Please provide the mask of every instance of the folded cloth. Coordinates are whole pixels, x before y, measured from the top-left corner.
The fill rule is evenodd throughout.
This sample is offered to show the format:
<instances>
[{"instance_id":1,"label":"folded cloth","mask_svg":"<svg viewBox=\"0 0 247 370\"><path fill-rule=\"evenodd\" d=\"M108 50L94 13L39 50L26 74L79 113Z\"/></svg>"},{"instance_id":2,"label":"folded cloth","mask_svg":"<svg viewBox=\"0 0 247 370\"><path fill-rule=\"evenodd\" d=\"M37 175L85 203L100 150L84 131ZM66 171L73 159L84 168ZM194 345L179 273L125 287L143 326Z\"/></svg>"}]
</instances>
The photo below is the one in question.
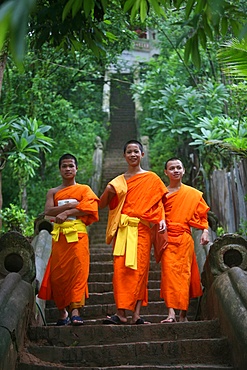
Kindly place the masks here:
<instances>
[{"instance_id":1,"label":"folded cloth","mask_svg":"<svg viewBox=\"0 0 247 370\"><path fill-rule=\"evenodd\" d=\"M154 247L154 254L156 262L159 263L161 259L162 255L162 254L164 250L168 244L168 237L167 228L164 233L160 233L159 230L159 224L155 224L151 229L151 237L152 243Z\"/></svg>"},{"instance_id":2,"label":"folded cloth","mask_svg":"<svg viewBox=\"0 0 247 370\"><path fill-rule=\"evenodd\" d=\"M87 229L85 224L79 219L72 221L66 221L61 224L54 223L53 232L52 230L51 234L55 242L59 241L59 237L60 233L64 234L68 243L75 242L79 241L78 240L78 233L87 233Z\"/></svg>"}]
</instances>

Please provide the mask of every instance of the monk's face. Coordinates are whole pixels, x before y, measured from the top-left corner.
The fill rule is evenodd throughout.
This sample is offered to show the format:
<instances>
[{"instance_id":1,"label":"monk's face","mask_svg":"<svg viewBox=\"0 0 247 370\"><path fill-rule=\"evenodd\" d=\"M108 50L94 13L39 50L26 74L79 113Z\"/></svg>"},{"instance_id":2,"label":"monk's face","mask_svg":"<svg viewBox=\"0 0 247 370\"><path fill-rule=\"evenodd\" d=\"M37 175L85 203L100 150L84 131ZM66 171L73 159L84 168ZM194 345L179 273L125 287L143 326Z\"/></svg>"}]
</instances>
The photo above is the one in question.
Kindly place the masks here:
<instances>
[{"instance_id":1,"label":"monk's face","mask_svg":"<svg viewBox=\"0 0 247 370\"><path fill-rule=\"evenodd\" d=\"M171 180L181 180L185 172L182 162L179 160L172 160L167 163L167 167L164 171L164 172L168 177Z\"/></svg>"},{"instance_id":2,"label":"monk's face","mask_svg":"<svg viewBox=\"0 0 247 370\"><path fill-rule=\"evenodd\" d=\"M130 143L126 148L126 152L125 150L124 156L128 164L132 166L139 165L140 163L141 158L145 155L144 154L140 149L139 145L138 144Z\"/></svg>"},{"instance_id":3,"label":"monk's face","mask_svg":"<svg viewBox=\"0 0 247 370\"><path fill-rule=\"evenodd\" d=\"M69 179L74 178L77 172L77 167L75 163L74 159L65 159L61 161L60 171L62 178L67 179Z\"/></svg>"}]
</instances>

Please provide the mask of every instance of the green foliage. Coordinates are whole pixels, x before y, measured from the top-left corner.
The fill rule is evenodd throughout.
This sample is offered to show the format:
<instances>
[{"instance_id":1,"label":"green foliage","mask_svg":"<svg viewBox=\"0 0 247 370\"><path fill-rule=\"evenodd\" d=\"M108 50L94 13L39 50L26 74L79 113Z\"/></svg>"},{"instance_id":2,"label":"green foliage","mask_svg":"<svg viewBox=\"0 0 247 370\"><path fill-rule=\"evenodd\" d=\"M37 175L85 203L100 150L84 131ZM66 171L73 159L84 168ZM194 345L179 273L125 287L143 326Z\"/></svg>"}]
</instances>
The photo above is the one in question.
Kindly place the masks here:
<instances>
[{"instance_id":1,"label":"green foliage","mask_svg":"<svg viewBox=\"0 0 247 370\"><path fill-rule=\"evenodd\" d=\"M196 68L201 68L201 55L200 46L205 50L207 50L209 44L220 37L222 38L226 36L227 32L240 39L246 36L246 13L244 3L240 2L233 2L230 0L217 1L205 0L180 0L173 3L177 9L183 9L185 5L183 21L176 24L180 25L183 29L186 25L183 37L181 39L184 44L185 49L184 56L186 65L191 59Z\"/></svg>"},{"instance_id":2,"label":"green foliage","mask_svg":"<svg viewBox=\"0 0 247 370\"><path fill-rule=\"evenodd\" d=\"M33 222L34 220L28 217L25 211L17 206L11 203L10 203L9 207L5 208L1 211L0 212L0 216L2 220L2 223L3 227L2 232L15 231L17 231L21 233L25 236L30 237L33 235L34 229Z\"/></svg>"},{"instance_id":3,"label":"green foliage","mask_svg":"<svg viewBox=\"0 0 247 370\"><path fill-rule=\"evenodd\" d=\"M240 222L238 233L244 237L247 238L247 221L246 219L242 219Z\"/></svg>"},{"instance_id":4,"label":"green foliage","mask_svg":"<svg viewBox=\"0 0 247 370\"><path fill-rule=\"evenodd\" d=\"M170 10L183 14L182 18L177 23L177 27L185 31L180 41L185 45L185 62L188 63L191 58L196 68L200 68L201 62L200 44L205 51L209 42L221 36L226 36L229 31L236 37L240 39L246 36L246 15L244 2L240 1L225 0L214 2L210 0L181 0L177 1L163 0L101 0L97 1L89 0L53 0L49 1L43 0L5 0L0 7L0 51L5 43L7 43L17 64L22 63L25 47L25 36L27 32L31 37L33 44L38 49L47 42L54 47L74 52L79 50L84 43L99 58L105 54L106 50L111 48L111 44L119 36L112 32L111 22L104 17L112 8L117 13L121 14L121 25L125 24L125 28L128 29L128 21L133 24L138 18L142 24L152 12L158 17L165 18Z\"/></svg>"},{"instance_id":5,"label":"green foliage","mask_svg":"<svg viewBox=\"0 0 247 370\"><path fill-rule=\"evenodd\" d=\"M216 233L217 237L223 236L225 234L225 230L221 227L217 227Z\"/></svg>"},{"instance_id":6,"label":"green foliage","mask_svg":"<svg viewBox=\"0 0 247 370\"><path fill-rule=\"evenodd\" d=\"M219 60L223 67L224 73L229 76L236 79L247 79L247 39L240 40L234 39L224 43L223 47L219 50L218 55Z\"/></svg>"},{"instance_id":7,"label":"green foliage","mask_svg":"<svg viewBox=\"0 0 247 370\"><path fill-rule=\"evenodd\" d=\"M161 132L157 132L157 134L150 143L150 150L149 154L150 160L150 164L153 171L156 172L166 183L166 178L164 174L164 165L167 159L173 157L177 155L176 150L177 143L174 137L169 136L165 135Z\"/></svg>"},{"instance_id":8,"label":"green foliage","mask_svg":"<svg viewBox=\"0 0 247 370\"><path fill-rule=\"evenodd\" d=\"M149 95L148 99L143 98L146 117L142 122L142 128L151 138L151 143L160 140L164 141L167 137L174 138L170 141L172 146L168 146L169 144L164 147L165 151L173 151L174 155L188 159L193 150L188 146L192 141L198 146L199 142L194 141L197 137L201 137L201 129L204 130L204 125L200 126L199 121L204 120L203 122L223 112L225 100L228 96L227 89L221 84L217 84L209 81L196 87L191 86L187 87L178 83L174 84L168 85L158 91L159 97L157 95L157 91L152 94L151 89L147 90ZM202 156L203 164L209 160L210 152L204 152ZM204 134L213 135L214 131L207 130ZM157 152L153 154L155 158L161 155ZM208 162L214 162L215 157ZM151 84L155 83L151 79ZM146 92L145 87L142 91ZM203 145L204 141L199 144Z\"/></svg>"},{"instance_id":9,"label":"green foliage","mask_svg":"<svg viewBox=\"0 0 247 370\"><path fill-rule=\"evenodd\" d=\"M93 165L92 161L95 137L100 136L104 142L108 135L104 116L101 109L102 99L102 87L104 71L103 64L101 68L90 53L78 53L73 56L54 51L45 47L37 53L29 52L25 59L25 72L21 74L13 64L9 63L4 80L2 98L2 104L0 104L0 113L13 115L29 113L30 120L33 124L32 117L36 117L36 122L42 122L44 127L49 127L46 138L55 144L48 153L40 152L33 163L26 161L19 165L22 155L20 150L25 150L25 155L34 154L33 150L36 146L27 151L32 144L30 140L33 136L27 132L22 136L17 136L20 140L16 142L19 149L19 154L13 157L16 173L21 180L21 174L27 173L29 177L26 186L28 197L28 214L36 216L43 211L45 200L45 195L48 189L58 185L61 181L58 165L59 156L69 151L77 157L79 164L79 170L77 174L77 182L88 183L93 170ZM8 165L3 173L3 201L5 207L12 201L13 191L16 195L17 182L12 185L12 192L10 192L9 177L13 178L13 169ZM18 186L24 186L20 182Z\"/></svg>"},{"instance_id":10,"label":"green foliage","mask_svg":"<svg viewBox=\"0 0 247 370\"><path fill-rule=\"evenodd\" d=\"M45 126L39 121L25 117L21 118L18 118L12 122L11 126L13 146L12 150L8 154L8 159L11 163L13 170L13 177L17 179L19 184L20 198L20 204L26 209L25 201L23 197L27 182L31 178L35 176L35 169L39 166L40 160L38 155L41 151L46 152L46 151L50 152L52 145L52 140L44 135L48 131L50 130L50 126Z\"/></svg>"},{"instance_id":11,"label":"green foliage","mask_svg":"<svg viewBox=\"0 0 247 370\"><path fill-rule=\"evenodd\" d=\"M2 49L5 43L9 44L9 48L10 52L14 55L17 65L21 67L25 51L25 36L27 32L27 24L29 16L34 7L36 3L36 0L25 0L21 1L15 0L3 1L0 7L0 50Z\"/></svg>"},{"instance_id":12,"label":"green foliage","mask_svg":"<svg viewBox=\"0 0 247 370\"><path fill-rule=\"evenodd\" d=\"M200 129L200 133L192 133L193 142L190 143L190 145L194 145L199 147L203 149L205 145L220 149L221 155L225 155L229 164L231 163L230 156L232 153L237 154L241 156L247 157L247 121L246 119L241 122L235 121L227 117L222 116L220 117L216 116L212 118L205 117L200 119L199 117L200 123L195 126ZM214 166L217 167L215 162Z\"/></svg>"}]
</instances>

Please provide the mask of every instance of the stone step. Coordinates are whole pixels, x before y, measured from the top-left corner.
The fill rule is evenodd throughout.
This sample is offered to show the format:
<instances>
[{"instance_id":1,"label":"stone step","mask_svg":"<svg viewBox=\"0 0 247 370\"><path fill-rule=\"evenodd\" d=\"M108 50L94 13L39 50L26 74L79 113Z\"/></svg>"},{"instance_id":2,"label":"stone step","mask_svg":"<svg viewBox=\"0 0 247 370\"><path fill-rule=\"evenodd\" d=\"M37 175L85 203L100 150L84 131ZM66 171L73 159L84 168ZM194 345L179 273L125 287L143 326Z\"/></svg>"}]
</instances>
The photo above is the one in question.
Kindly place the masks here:
<instances>
[{"instance_id":1,"label":"stone step","mask_svg":"<svg viewBox=\"0 0 247 370\"><path fill-rule=\"evenodd\" d=\"M84 325L79 327L70 326L60 327L55 326L58 316L58 311L53 302L46 302L45 316L47 326L30 326L25 349L20 355L20 362L17 370L45 370L49 369L60 370L96 370L163 369L218 370L223 369L232 370L229 345L227 339L221 336L220 328L218 320L204 321L198 321L199 299L191 300L188 312L189 322L183 323L162 324L159 322L166 317L168 312L163 300L159 298L160 280L160 265L155 262L152 248L148 286L149 290L149 305L141 308L141 316L152 323L149 325L130 325L131 313L127 311L128 324L122 325L103 325L103 321L107 315L115 314L116 308L113 297L112 276L113 278L112 246L105 243L105 236L107 221L108 207L99 211L100 220L89 227L90 252L89 297L80 313L84 321ZM107 183L116 176L126 171L126 162L123 156L123 146L126 141L137 137L134 113L134 105L131 96L127 94L126 85L120 83L124 87L117 93L111 94L111 132L104 157L102 178L101 195ZM111 87L117 86L119 82L114 81Z\"/></svg>"},{"instance_id":2,"label":"stone step","mask_svg":"<svg viewBox=\"0 0 247 370\"><path fill-rule=\"evenodd\" d=\"M90 274L95 273L108 273L113 271L113 263L111 259L113 258L109 255L108 261L107 259L101 259L103 260L98 262L94 260L93 263L90 264ZM154 261L150 261L150 270L149 268L150 274L154 272L159 272L160 274L160 265L158 264Z\"/></svg>"},{"instance_id":3,"label":"stone step","mask_svg":"<svg viewBox=\"0 0 247 370\"><path fill-rule=\"evenodd\" d=\"M49 326L30 327L28 334L31 341L35 344L40 344L44 346L58 346L62 347L71 346L76 339L78 346L91 345L95 343L95 337L97 337L97 345L103 344L120 343L131 343L143 341L144 343L152 337L152 341L158 341L162 338L163 341L172 341L176 339L181 340L188 339L194 339L221 338L219 323L217 319L208 321L177 323L141 325L130 325L126 324L122 325L99 325L95 326L85 325L79 327L71 326L70 325L65 327Z\"/></svg>"},{"instance_id":4,"label":"stone step","mask_svg":"<svg viewBox=\"0 0 247 370\"><path fill-rule=\"evenodd\" d=\"M90 282L88 283L90 295L91 295L91 292L95 293L99 293L112 292L113 288L112 281L108 282L100 282L94 281L96 282ZM155 280L153 281L149 280L148 284L148 288L151 289L160 289L160 282Z\"/></svg>"},{"instance_id":5,"label":"stone step","mask_svg":"<svg viewBox=\"0 0 247 370\"><path fill-rule=\"evenodd\" d=\"M81 309L80 313L84 320L100 320L102 321L108 315L116 314L116 307L114 301L103 304L90 304L90 297L86 301L86 305ZM155 322L153 321L159 322L167 316L167 309L163 300L153 302L149 302L148 306L143 306L141 309L141 314L148 321ZM47 302L45 313L46 321L49 323L54 323L57 321L58 313L57 308ZM198 300L191 300L191 302L188 310L189 320L195 320L196 315L198 310L197 311Z\"/></svg>"},{"instance_id":6,"label":"stone step","mask_svg":"<svg viewBox=\"0 0 247 370\"><path fill-rule=\"evenodd\" d=\"M149 315L142 316L143 319L151 324L161 324L161 322L163 320L167 317L168 312L165 307L162 315L157 314ZM84 326L99 326L105 325L104 322L108 315L103 316L105 317L93 318L87 318L83 317ZM50 322L45 322L44 325L51 327L56 326L57 319L58 317L57 316ZM196 322L195 318L189 314L187 315L189 323L190 322ZM126 316L128 321L127 321L130 326L131 323L131 315ZM179 321L179 317L177 316L176 315L177 322ZM166 325L164 324L162 324L162 325ZM57 314L57 310L56 313Z\"/></svg>"},{"instance_id":7,"label":"stone step","mask_svg":"<svg viewBox=\"0 0 247 370\"><path fill-rule=\"evenodd\" d=\"M112 250L105 252L100 253L100 255L99 257L99 253L92 253L91 248L90 251L90 262L92 266L94 263L98 263L100 257L100 261L105 262L111 262L112 265Z\"/></svg>"},{"instance_id":8,"label":"stone step","mask_svg":"<svg viewBox=\"0 0 247 370\"><path fill-rule=\"evenodd\" d=\"M104 240L102 240L98 243L95 243L91 244L90 242L90 255L95 254L99 256L102 253L107 253L112 256L112 247L111 245L107 245Z\"/></svg>"},{"instance_id":9,"label":"stone step","mask_svg":"<svg viewBox=\"0 0 247 370\"><path fill-rule=\"evenodd\" d=\"M86 302L87 302L87 305L105 305L110 303L114 303L113 291L111 290L103 292L94 292L89 290L89 297ZM149 300L150 302L154 302L161 301L160 294L160 290L159 288L157 289L150 289L148 293Z\"/></svg>"},{"instance_id":10,"label":"stone step","mask_svg":"<svg viewBox=\"0 0 247 370\"><path fill-rule=\"evenodd\" d=\"M143 369L154 370L158 369L167 370L226 370L234 370L234 368L230 366L226 365L215 365L207 364L209 365L201 364L186 364L188 365L181 364L176 365L160 365L162 366L156 365L145 365L137 366L128 365L100 367L91 367L77 366L76 369L79 370L136 370ZM39 363L37 365L37 359L33 356L29 355L29 360L31 356L32 358L31 363L21 362L17 370L45 370L49 369L60 370L75 370L75 367L60 365L62 366L52 364L38 360Z\"/></svg>"},{"instance_id":11,"label":"stone step","mask_svg":"<svg viewBox=\"0 0 247 370\"><path fill-rule=\"evenodd\" d=\"M128 337L126 337L126 343L97 344L82 346L78 345L76 336L70 346L54 346L37 344L30 344L27 348L29 353L43 361L51 362L56 364L60 363L66 366L74 365L73 367L83 366L86 367L100 367L130 365L140 365L144 364L148 365L187 364L196 363L230 365L228 342L225 338L202 339L162 340L140 341L141 336L140 334L139 341L130 343Z\"/></svg>"},{"instance_id":12,"label":"stone step","mask_svg":"<svg viewBox=\"0 0 247 370\"><path fill-rule=\"evenodd\" d=\"M97 281L98 282L112 282L113 272L103 272L105 273L99 272L94 272L90 271L89 278L89 282ZM149 280L156 280L160 281L160 271L156 270L157 271L150 271L149 274Z\"/></svg>"}]
</instances>

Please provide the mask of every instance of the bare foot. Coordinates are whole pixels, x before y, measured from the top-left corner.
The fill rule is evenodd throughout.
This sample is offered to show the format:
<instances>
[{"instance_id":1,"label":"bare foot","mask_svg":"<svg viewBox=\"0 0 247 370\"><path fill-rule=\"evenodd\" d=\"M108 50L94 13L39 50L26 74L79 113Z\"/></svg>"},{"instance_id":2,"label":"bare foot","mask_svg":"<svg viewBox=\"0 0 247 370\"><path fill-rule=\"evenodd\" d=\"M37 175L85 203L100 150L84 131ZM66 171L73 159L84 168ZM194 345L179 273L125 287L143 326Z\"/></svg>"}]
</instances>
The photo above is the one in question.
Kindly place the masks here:
<instances>
[{"instance_id":1,"label":"bare foot","mask_svg":"<svg viewBox=\"0 0 247 370\"><path fill-rule=\"evenodd\" d=\"M186 316L185 317L181 317L179 318L179 322L188 322L188 320Z\"/></svg>"},{"instance_id":2,"label":"bare foot","mask_svg":"<svg viewBox=\"0 0 247 370\"><path fill-rule=\"evenodd\" d=\"M168 316L167 318L161 321L161 323L172 323L176 322L176 318L174 317L170 317Z\"/></svg>"}]
</instances>

